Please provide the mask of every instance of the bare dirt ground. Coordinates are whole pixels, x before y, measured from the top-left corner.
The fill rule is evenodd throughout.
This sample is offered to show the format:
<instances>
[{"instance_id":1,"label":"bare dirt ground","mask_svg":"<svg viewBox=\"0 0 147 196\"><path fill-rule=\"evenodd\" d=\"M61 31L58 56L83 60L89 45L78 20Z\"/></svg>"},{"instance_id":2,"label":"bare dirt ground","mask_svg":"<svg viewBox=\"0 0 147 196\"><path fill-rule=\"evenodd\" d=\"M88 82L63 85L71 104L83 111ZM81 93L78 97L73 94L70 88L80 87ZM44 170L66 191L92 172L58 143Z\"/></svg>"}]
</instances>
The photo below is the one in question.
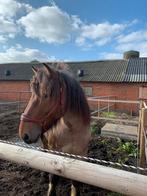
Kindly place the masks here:
<instances>
[{"instance_id":1,"label":"bare dirt ground","mask_svg":"<svg viewBox=\"0 0 147 196\"><path fill-rule=\"evenodd\" d=\"M0 196L46 196L47 191L48 187L48 174L38 170L33 169L17 164L2 160L0 160ZM125 152L121 152L118 150L120 145L120 140L113 138L106 138L98 136L95 136L91 142L89 146L89 151L87 155L94 158L103 159L107 161L111 160L112 161L122 162L127 164L136 165L136 161L134 157L129 155ZM10 115L0 116L0 139L6 140L19 141L17 132L19 120L19 115L15 112ZM80 190L80 196L119 196L122 194L115 193L99 188L84 184L79 182ZM64 179L61 178L59 184L56 189L57 196L68 196L70 191L70 180ZM134 144L135 146L135 141Z\"/></svg>"}]
</instances>

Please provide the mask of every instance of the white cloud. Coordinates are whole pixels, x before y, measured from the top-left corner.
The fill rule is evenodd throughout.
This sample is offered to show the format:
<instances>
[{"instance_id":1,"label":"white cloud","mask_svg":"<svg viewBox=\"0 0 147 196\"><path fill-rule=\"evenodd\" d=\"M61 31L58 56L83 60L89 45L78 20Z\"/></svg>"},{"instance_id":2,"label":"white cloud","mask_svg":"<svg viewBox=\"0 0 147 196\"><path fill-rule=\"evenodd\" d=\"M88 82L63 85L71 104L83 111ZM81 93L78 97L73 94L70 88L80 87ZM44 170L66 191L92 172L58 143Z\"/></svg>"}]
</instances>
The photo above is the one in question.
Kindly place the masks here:
<instances>
[{"instance_id":1,"label":"white cloud","mask_svg":"<svg viewBox=\"0 0 147 196\"><path fill-rule=\"evenodd\" d=\"M28 12L32 10L32 8L29 4L21 3L17 2L19 1L13 0L1 0L0 5L0 15L6 18L11 18L15 16L16 16L17 13L21 11L23 11Z\"/></svg>"},{"instance_id":2,"label":"white cloud","mask_svg":"<svg viewBox=\"0 0 147 196\"><path fill-rule=\"evenodd\" d=\"M116 51L117 50L123 53L123 52L131 50L136 50L140 52L140 56L145 57L147 57L147 42L145 41L141 41L143 42L133 42L120 44L116 47Z\"/></svg>"},{"instance_id":3,"label":"white cloud","mask_svg":"<svg viewBox=\"0 0 147 196\"><path fill-rule=\"evenodd\" d=\"M0 43L4 43L8 40L7 39L4 35L0 35Z\"/></svg>"},{"instance_id":4,"label":"white cloud","mask_svg":"<svg viewBox=\"0 0 147 196\"><path fill-rule=\"evenodd\" d=\"M147 57L147 42L143 42L139 44L137 45L139 46L137 46L139 50L137 51L140 51L141 56L143 57Z\"/></svg>"},{"instance_id":5,"label":"white cloud","mask_svg":"<svg viewBox=\"0 0 147 196\"><path fill-rule=\"evenodd\" d=\"M136 31L131 33L127 35L120 35L117 40L118 40L118 43L122 43L135 42L139 42L146 39L147 41L147 31L145 30L139 30L141 31Z\"/></svg>"},{"instance_id":6,"label":"white cloud","mask_svg":"<svg viewBox=\"0 0 147 196\"><path fill-rule=\"evenodd\" d=\"M9 19L6 19L1 16L0 17L0 42L2 43L6 42L9 38L14 38L17 33L19 30L19 29L13 20Z\"/></svg>"},{"instance_id":7,"label":"white cloud","mask_svg":"<svg viewBox=\"0 0 147 196\"><path fill-rule=\"evenodd\" d=\"M117 39L118 46L117 44L116 49L117 50L121 52L124 52L130 50L136 50L140 52L141 56L147 56L147 30L138 30L140 31L136 31L129 33L131 34L124 35L120 35Z\"/></svg>"},{"instance_id":8,"label":"white cloud","mask_svg":"<svg viewBox=\"0 0 147 196\"><path fill-rule=\"evenodd\" d=\"M40 51L37 49L26 48L22 48L22 46L18 44L17 43L16 47L12 47L8 49L7 48L5 52L0 52L0 63L17 62L29 62L35 59L36 60L40 61L44 61L51 60L49 61L54 61L57 59L53 56L49 57L44 53Z\"/></svg>"},{"instance_id":9,"label":"white cloud","mask_svg":"<svg viewBox=\"0 0 147 196\"><path fill-rule=\"evenodd\" d=\"M102 53L103 58L120 58L122 53L127 50L140 50L143 57L147 54L147 48L146 44L147 38L147 30L139 30L134 32L130 31L133 26L140 21L134 20L129 22L121 23L111 23L108 21L101 23L90 23L88 24L83 21L76 15L70 15L62 10L54 4L48 6L44 6L36 9L30 5L17 0L1 0L0 7L0 43L5 43L12 39L16 37L21 30L26 37L38 40L42 42L46 42L50 44L63 44L69 41L74 41L78 46L82 46L82 50L91 50L95 47L99 47L104 46L109 43L109 44L114 43L116 53ZM5 52L0 52L0 58L4 61L16 61L29 61L37 57L41 59L48 58L48 56L36 49L32 49L28 48L23 49L19 44L17 47L12 47L8 49L5 48ZM132 33L126 35L126 31L128 30ZM56 60L55 57L51 57L52 60Z\"/></svg>"},{"instance_id":10,"label":"white cloud","mask_svg":"<svg viewBox=\"0 0 147 196\"><path fill-rule=\"evenodd\" d=\"M103 52L105 53L101 53L101 55L100 55L102 59L122 59L122 53L115 53Z\"/></svg>"},{"instance_id":11,"label":"white cloud","mask_svg":"<svg viewBox=\"0 0 147 196\"><path fill-rule=\"evenodd\" d=\"M87 25L83 24L80 30L80 34L78 38L77 36L76 43L79 45L83 45L85 44L87 40L93 41L96 45L100 46L104 45L110 41L111 41L112 38L117 35L121 32L126 28L126 24L116 24L118 23L112 24L108 22L104 22L104 23L95 24L91 24Z\"/></svg>"},{"instance_id":12,"label":"white cloud","mask_svg":"<svg viewBox=\"0 0 147 196\"><path fill-rule=\"evenodd\" d=\"M1 26L0 31L0 43L4 43L8 41L10 39L14 38L19 31L19 28L14 21L10 19L6 19L1 16L0 17L0 28Z\"/></svg>"},{"instance_id":13,"label":"white cloud","mask_svg":"<svg viewBox=\"0 0 147 196\"><path fill-rule=\"evenodd\" d=\"M80 27L84 24L82 20L76 15L72 15L71 17L72 19L72 25L74 30L80 30Z\"/></svg>"},{"instance_id":14,"label":"white cloud","mask_svg":"<svg viewBox=\"0 0 147 196\"><path fill-rule=\"evenodd\" d=\"M139 23L139 20L137 19L136 19L132 20L132 21L127 23L127 26L130 27Z\"/></svg>"},{"instance_id":15,"label":"white cloud","mask_svg":"<svg viewBox=\"0 0 147 196\"><path fill-rule=\"evenodd\" d=\"M19 24L23 27L25 34L25 36L31 38L35 39L39 39L42 42L55 43L62 44L70 40L72 33L75 33L76 37L75 41L77 45L81 46L86 45L90 45L91 47L91 43L86 43L87 40L93 41L93 45L103 46L104 45L111 41L113 37L117 35L125 29L128 24L118 24L116 23L112 24L108 22L101 23L97 24L90 24L88 25L83 22L77 15L70 15L60 9L60 8L53 4L54 5L48 6L44 6L37 9L33 9L31 12L19 19L18 24Z\"/></svg>"},{"instance_id":16,"label":"white cloud","mask_svg":"<svg viewBox=\"0 0 147 196\"><path fill-rule=\"evenodd\" d=\"M29 4L21 3L17 2L19 1L13 0L1 0L0 5L0 43L4 43L8 41L8 39L13 38L14 38L19 31L19 27L16 21L17 21L16 17L17 13L19 13L23 14L28 12L32 10L32 8Z\"/></svg>"},{"instance_id":17,"label":"white cloud","mask_svg":"<svg viewBox=\"0 0 147 196\"><path fill-rule=\"evenodd\" d=\"M90 37L92 39L103 38L107 36L119 33L120 31L124 29L124 25L120 24L111 24L108 22L104 22L106 23L96 24L92 24L83 26L82 31L83 31L82 33L83 37L88 38Z\"/></svg>"},{"instance_id":18,"label":"white cloud","mask_svg":"<svg viewBox=\"0 0 147 196\"><path fill-rule=\"evenodd\" d=\"M65 42L70 40L70 34L73 28L73 21L74 19L74 25L76 26L78 23L79 22L77 18L73 19L66 13L61 10L56 6L54 5L50 5L52 6L45 6L34 10L27 15L23 17L19 20L19 24L21 24L25 31L25 35L28 37L32 38L36 38L43 42L54 43L65 43Z\"/></svg>"},{"instance_id":19,"label":"white cloud","mask_svg":"<svg viewBox=\"0 0 147 196\"><path fill-rule=\"evenodd\" d=\"M16 13L20 8L21 4L14 0L1 0L0 7L0 15L7 18L10 17L12 17L16 15Z\"/></svg>"},{"instance_id":20,"label":"white cloud","mask_svg":"<svg viewBox=\"0 0 147 196\"><path fill-rule=\"evenodd\" d=\"M105 45L106 44L111 41L111 37L107 37L100 39L97 41L95 41L96 45L101 46Z\"/></svg>"},{"instance_id":21,"label":"white cloud","mask_svg":"<svg viewBox=\"0 0 147 196\"><path fill-rule=\"evenodd\" d=\"M5 34L3 33L11 34L15 34L17 32L17 28L15 23L11 20L6 20L2 17L0 17L0 28L1 26L0 30L0 34Z\"/></svg>"}]
</instances>

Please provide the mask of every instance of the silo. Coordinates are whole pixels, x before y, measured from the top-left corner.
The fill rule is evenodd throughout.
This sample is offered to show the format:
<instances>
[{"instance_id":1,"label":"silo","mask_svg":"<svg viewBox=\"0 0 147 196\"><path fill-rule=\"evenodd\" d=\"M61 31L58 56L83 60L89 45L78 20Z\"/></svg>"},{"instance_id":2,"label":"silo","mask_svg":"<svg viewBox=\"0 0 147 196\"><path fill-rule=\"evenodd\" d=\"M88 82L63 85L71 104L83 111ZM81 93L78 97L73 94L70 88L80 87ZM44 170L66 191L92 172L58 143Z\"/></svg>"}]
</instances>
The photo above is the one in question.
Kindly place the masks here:
<instances>
[{"instance_id":1,"label":"silo","mask_svg":"<svg viewBox=\"0 0 147 196\"><path fill-rule=\"evenodd\" d=\"M130 51L124 52L123 57L125 59L135 58L139 58L140 53L138 51L134 51L132 50Z\"/></svg>"}]
</instances>

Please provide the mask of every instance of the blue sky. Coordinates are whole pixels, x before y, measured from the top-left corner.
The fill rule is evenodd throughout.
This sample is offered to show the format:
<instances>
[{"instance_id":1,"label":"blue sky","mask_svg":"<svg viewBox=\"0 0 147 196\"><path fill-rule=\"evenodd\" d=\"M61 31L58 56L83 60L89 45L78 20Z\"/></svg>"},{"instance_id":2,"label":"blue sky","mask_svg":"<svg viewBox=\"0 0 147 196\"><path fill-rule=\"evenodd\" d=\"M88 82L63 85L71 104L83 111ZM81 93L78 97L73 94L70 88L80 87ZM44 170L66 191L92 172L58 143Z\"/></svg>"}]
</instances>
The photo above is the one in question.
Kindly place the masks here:
<instances>
[{"instance_id":1,"label":"blue sky","mask_svg":"<svg viewBox=\"0 0 147 196\"><path fill-rule=\"evenodd\" d=\"M139 50L142 57L147 57L147 14L146 10L147 4L146 0L65 0L23 0L0 0L0 63L15 62L28 62L33 60L46 61L79 61L90 60L113 59L121 59L124 51L131 50Z\"/></svg>"}]
</instances>

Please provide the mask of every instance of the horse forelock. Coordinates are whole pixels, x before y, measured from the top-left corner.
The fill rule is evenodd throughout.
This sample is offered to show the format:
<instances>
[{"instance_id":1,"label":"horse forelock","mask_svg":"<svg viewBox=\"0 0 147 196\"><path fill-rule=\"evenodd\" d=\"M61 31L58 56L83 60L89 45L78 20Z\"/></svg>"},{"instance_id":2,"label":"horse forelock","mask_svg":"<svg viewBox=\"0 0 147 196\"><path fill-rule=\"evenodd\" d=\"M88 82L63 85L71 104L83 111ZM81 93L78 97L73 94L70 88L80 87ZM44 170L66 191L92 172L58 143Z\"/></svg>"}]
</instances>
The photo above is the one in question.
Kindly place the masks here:
<instances>
[{"instance_id":1,"label":"horse forelock","mask_svg":"<svg viewBox=\"0 0 147 196\"><path fill-rule=\"evenodd\" d=\"M31 85L32 92L34 92L37 96L41 97L41 95L39 91L40 91L40 88L48 93L48 95L52 95L55 99L56 97L56 92L59 90L59 85L57 81L58 80L55 80L52 76L47 73L47 70L43 67L39 69L38 69L37 73L34 75L30 83ZM54 91L54 87L57 90L57 91Z\"/></svg>"}]
</instances>

